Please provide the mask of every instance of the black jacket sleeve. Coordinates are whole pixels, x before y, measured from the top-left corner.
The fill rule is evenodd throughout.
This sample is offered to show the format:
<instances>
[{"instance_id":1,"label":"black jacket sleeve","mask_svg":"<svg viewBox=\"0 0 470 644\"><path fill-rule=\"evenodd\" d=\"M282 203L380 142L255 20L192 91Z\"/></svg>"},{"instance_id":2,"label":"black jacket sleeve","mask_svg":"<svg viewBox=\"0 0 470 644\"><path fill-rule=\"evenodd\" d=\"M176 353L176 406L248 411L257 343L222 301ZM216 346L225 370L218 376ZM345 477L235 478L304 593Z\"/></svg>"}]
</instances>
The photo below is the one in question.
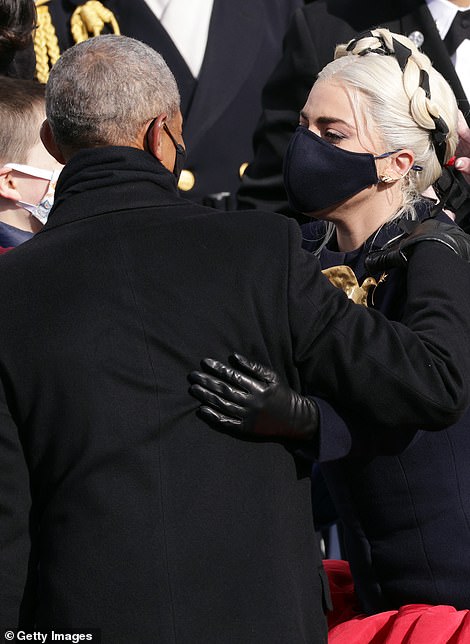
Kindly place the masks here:
<instances>
[{"instance_id":1,"label":"black jacket sleeve","mask_svg":"<svg viewBox=\"0 0 470 644\"><path fill-rule=\"evenodd\" d=\"M296 223L290 222L292 246L289 276L289 315L295 350L294 359L300 371L303 392L325 399L339 412L344 422L341 426L346 433L350 424L369 423L383 432L420 429L424 424L428 430L437 430L452 424L463 414L469 402L468 377L470 362L470 265L442 245L431 242L419 244L410 258L407 276L407 294L403 323L388 321L381 312L353 304L343 292L331 286L310 254L294 249L299 242ZM327 436L321 435L322 449L332 455ZM331 439L341 444L337 435Z\"/></svg>"}]
</instances>

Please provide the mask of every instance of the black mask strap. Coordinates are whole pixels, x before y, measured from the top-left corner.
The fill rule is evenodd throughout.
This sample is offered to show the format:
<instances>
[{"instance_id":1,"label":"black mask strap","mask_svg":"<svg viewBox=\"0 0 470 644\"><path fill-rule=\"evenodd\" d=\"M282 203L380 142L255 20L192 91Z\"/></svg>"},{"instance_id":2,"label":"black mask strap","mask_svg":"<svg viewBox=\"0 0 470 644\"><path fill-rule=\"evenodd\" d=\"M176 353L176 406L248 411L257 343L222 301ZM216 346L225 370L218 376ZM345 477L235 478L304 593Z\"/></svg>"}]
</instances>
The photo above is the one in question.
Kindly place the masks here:
<instances>
[{"instance_id":1,"label":"black mask strap","mask_svg":"<svg viewBox=\"0 0 470 644\"><path fill-rule=\"evenodd\" d=\"M183 145L178 143L168 127L166 123L163 123L163 128L171 140L176 150L176 154L175 161L173 169L173 174L178 182L180 175L183 168L186 157L186 150Z\"/></svg>"},{"instance_id":2,"label":"black mask strap","mask_svg":"<svg viewBox=\"0 0 470 644\"><path fill-rule=\"evenodd\" d=\"M175 148L176 152L175 164L174 165L173 172L178 182L186 157L186 150L182 144L178 143L165 122L164 121L163 126L164 130L171 140ZM155 117L151 122L148 128L145 136L145 140L147 151L150 151L149 139L149 135L156 122L159 117Z\"/></svg>"},{"instance_id":3,"label":"black mask strap","mask_svg":"<svg viewBox=\"0 0 470 644\"><path fill-rule=\"evenodd\" d=\"M171 132L166 123L163 123L163 128L167 134L170 138L177 152L181 154L186 154L185 147L184 149L183 145L179 144Z\"/></svg>"}]
</instances>

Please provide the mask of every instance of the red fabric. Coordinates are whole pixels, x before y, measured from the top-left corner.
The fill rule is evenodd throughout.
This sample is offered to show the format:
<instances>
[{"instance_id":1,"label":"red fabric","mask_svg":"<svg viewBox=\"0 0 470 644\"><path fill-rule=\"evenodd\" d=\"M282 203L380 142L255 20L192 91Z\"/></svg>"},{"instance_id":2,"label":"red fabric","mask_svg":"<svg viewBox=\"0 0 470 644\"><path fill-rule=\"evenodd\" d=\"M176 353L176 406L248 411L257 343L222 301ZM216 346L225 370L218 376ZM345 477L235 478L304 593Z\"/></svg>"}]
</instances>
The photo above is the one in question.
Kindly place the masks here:
<instances>
[{"instance_id":1,"label":"red fabric","mask_svg":"<svg viewBox=\"0 0 470 644\"><path fill-rule=\"evenodd\" d=\"M333 611L328 614L328 628L331 629L336 625L360 615L361 611L354 589L354 584L348 561L330 559L322 561L328 576L330 591L333 607Z\"/></svg>"},{"instance_id":2,"label":"red fabric","mask_svg":"<svg viewBox=\"0 0 470 644\"><path fill-rule=\"evenodd\" d=\"M369 616L359 613L349 566L346 561L325 560L324 565L328 575L333 603L333 611L329 617L329 631L328 640L329 644L470 644L470 610L457 611L454 607L445 605L434 606L422 604L412 604L403 606L399 609L384 612Z\"/></svg>"}]
</instances>

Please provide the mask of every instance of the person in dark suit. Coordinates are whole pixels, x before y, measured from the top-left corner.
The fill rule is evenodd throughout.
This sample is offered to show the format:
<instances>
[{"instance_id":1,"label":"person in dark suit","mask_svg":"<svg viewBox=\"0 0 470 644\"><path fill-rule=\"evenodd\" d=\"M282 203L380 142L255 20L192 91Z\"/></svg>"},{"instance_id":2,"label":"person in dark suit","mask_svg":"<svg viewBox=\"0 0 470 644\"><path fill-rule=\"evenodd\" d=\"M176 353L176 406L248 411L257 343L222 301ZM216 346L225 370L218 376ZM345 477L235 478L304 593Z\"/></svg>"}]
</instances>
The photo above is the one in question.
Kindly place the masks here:
<instances>
[{"instance_id":1,"label":"person in dark suit","mask_svg":"<svg viewBox=\"0 0 470 644\"><path fill-rule=\"evenodd\" d=\"M285 181L290 201L313 219L303 227L304 247L318 256L325 273L353 299L374 307L392 320L401 320L406 296L406 247L417 230L436 224L429 203L419 195L441 175L443 165L456 153L458 110L451 88L410 40L380 27L338 47L334 60L321 71L300 114L300 124L286 152ZM398 422L393 429L355 422L351 427L355 440L349 453L341 459L333 452L321 466L344 527L345 548L363 614L394 612L351 622L349 631L343 624L328 635L331 642L354 642L402 641L397 634L406 630L414 643L415 630L410 628L409 612L401 622L396 619L399 608L412 604L413 617L423 616L438 634L447 623L446 641L468 641L469 631L460 632L461 619L470 617L470 528L467 509L470 503L470 477L467 465L470 455L470 414L468 410L459 423L435 433L423 423L418 433ZM201 411L214 425L236 433L280 436L289 434L289 394L276 395L276 374L258 364L241 363L241 372L220 368L194 375L195 393L204 405ZM274 397L277 401L276 414L285 419L284 428L268 421ZM335 413L323 414L322 422L332 425L344 422ZM364 396L382 395L380 385L364 390ZM456 617L454 629L449 621L455 609L467 612ZM309 397L296 403L315 406ZM434 216L451 222L441 210ZM349 396L348 387L343 387L344 398Z\"/></svg>"},{"instance_id":2,"label":"person in dark suit","mask_svg":"<svg viewBox=\"0 0 470 644\"><path fill-rule=\"evenodd\" d=\"M122 34L138 39L150 45L163 56L176 78L181 94L181 107L185 125L185 139L187 146L187 158L184 170L180 178L179 187L186 197L199 202L203 200L224 209L235 204L235 195L244 169L253 156L252 135L261 112L261 90L273 68L281 56L282 40L294 10L303 5L303 0L205 0L209 12L193 38L207 30L206 42L199 43L204 52L201 65L193 66L191 58L196 59L195 43L186 46L186 58L168 31L173 26L165 23L166 15L176 1L153 3L142 0L106 0L96 14L95 29L113 31L116 21ZM86 20L95 7L80 0L54 0L47 5L61 51L75 43L69 23L72 17L83 24L86 33ZM181 14L174 29L188 20L196 24L201 19L197 4L188 0L186 9L179 3ZM195 14L186 17L191 10Z\"/></svg>"},{"instance_id":3,"label":"person in dark suit","mask_svg":"<svg viewBox=\"0 0 470 644\"><path fill-rule=\"evenodd\" d=\"M254 136L255 158L245 171L238 195L239 208L270 209L296 217L299 221L305 223L307 219L289 206L282 178L282 161L291 136L298 122L298 116L318 72L332 59L336 44L348 41L360 32L380 24L394 32L409 36L429 56L437 70L446 78L453 90L461 110L470 125L470 105L445 44L440 35L428 5L424 0L386 0L372 4L367 2L343 0L316 0L295 12L285 39L283 56L264 88L262 97L263 113Z\"/></svg>"},{"instance_id":4,"label":"person in dark suit","mask_svg":"<svg viewBox=\"0 0 470 644\"><path fill-rule=\"evenodd\" d=\"M458 419L470 401L465 374L470 364L470 303L470 269L468 240L451 233L418 242L410 259L409 304L403 318L409 328L355 305L325 279L314 256L300 249L300 232L295 221L266 212L254 221L250 212L235 212L223 218L218 211L180 198L175 185L184 149L178 88L162 57L145 44L123 36L105 35L67 49L53 68L46 90L46 120L41 133L46 148L65 166L58 181L54 206L43 231L0 259L0 479L0 627L50 629L101 628L102 644L200 642L267 644L274 642L301 644L326 641L325 611L330 599L311 520L309 479L302 478L304 461L297 442L246 440L212 431L195 415L196 403L188 393L187 374L208 351L222 359L232 346L244 342L260 360L269 361L292 388L307 386L337 405L339 380L349 389L351 405L343 413L387 424L393 407L394 421L442 427ZM323 436L322 451L350 443L347 425ZM384 396L363 398L363 389L380 382ZM446 291L422 275L450 282Z\"/></svg>"}]
</instances>

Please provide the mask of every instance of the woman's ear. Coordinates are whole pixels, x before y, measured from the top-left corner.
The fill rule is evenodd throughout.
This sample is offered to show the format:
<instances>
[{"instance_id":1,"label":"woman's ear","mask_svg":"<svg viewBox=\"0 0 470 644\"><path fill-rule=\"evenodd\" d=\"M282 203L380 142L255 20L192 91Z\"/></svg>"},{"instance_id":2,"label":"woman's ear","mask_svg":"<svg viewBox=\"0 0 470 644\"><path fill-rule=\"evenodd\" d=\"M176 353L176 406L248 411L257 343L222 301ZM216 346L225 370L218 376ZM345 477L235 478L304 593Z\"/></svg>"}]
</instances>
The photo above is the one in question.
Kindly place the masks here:
<instances>
[{"instance_id":1,"label":"woman's ear","mask_svg":"<svg viewBox=\"0 0 470 644\"><path fill-rule=\"evenodd\" d=\"M64 156L56 142L49 123L47 119L42 123L40 130L40 137L42 142L44 146L51 156L53 156L60 164L65 165L66 161Z\"/></svg>"},{"instance_id":2,"label":"woman's ear","mask_svg":"<svg viewBox=\"0 0 470 644\"><path fill-rule=\"evenodd\" d=\"M21 196L17 189L16 182L14 178L12 173L12 169L4 166L0 168L0 197L4 199L10 200L14 202L21 201Z\"/></svg>"},{"instance_id":3,"label":"woman's ear","mask_svg":"<svg viewBox=\"0 0 470 644\"><path fill-rule=\"evenodd\" d=\"M411 150L407 149L403 149L395 156L391 157L391 161L390 168L400 176L402 177L406 176L412 167L414 163L415 158L414 154Z\"/></svg>"}]
</instances>

